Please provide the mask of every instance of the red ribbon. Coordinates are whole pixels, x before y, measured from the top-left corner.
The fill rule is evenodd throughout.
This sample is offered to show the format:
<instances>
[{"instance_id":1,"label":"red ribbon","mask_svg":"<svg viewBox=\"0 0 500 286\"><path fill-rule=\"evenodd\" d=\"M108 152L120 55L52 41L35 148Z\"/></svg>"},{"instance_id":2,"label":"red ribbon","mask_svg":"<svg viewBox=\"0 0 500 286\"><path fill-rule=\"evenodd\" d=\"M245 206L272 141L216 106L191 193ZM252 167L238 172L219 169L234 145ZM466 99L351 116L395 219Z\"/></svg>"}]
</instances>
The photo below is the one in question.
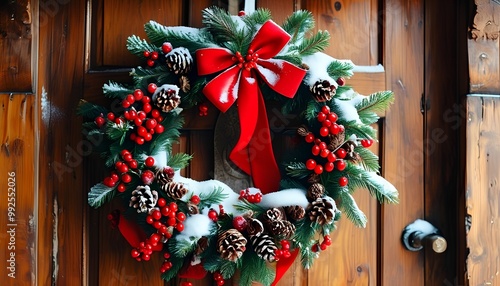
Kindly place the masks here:
<instances>
[{"instance_id":1,"label":"red ribbon","mask_svg":"<svg viewBox=\"0 0 500 286\"><path fill-rule=\"evenodd\" d=\"M300 85L306 71L286 61L272 58L280 52L290 39L290 35L274 22L270 20L263 24L250 44L246 55L244 56L239 53L233 54L230 50L222 48L204 48L196 51L197 66L199 75L207 75L224 70L204 87L203 92L208 99L219 109L223 112L227 111L238 98L238 110L240 122L240 136L239 140L231 152L229 158L241 169L252 177L255 186L265 193L273 192L279 190L280 173L273 153L265 103L258 85L260 78L275 91L288 98L292 98Z\"/></svg>"}]
</instances>

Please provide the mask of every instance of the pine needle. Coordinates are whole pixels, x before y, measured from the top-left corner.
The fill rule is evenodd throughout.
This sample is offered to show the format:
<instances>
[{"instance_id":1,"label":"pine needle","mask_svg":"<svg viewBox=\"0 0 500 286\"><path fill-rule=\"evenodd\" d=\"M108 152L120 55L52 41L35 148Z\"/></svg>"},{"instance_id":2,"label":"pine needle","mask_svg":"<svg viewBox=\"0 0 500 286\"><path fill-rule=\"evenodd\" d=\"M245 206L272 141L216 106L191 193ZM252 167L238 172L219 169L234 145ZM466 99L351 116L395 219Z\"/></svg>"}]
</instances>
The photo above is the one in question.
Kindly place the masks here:
<instances>
[{"instance_id":1,"label":"pine needle","mask_svg":"<svg viewBox=\"0 0 500 286\"><path fill-rule=\"evenodd\" d=\"M365 98L361 101L355 106L358 111L359 115L370 112L376 113L379 112L384 112L394 101L394 95L392 91L382 91L370 95Z\"/></svg>"},{"instance_id":2,"label":"pine needle","mask_svg":"<svg viewBox=\"0 0 500 286\"><path fill-rule=\"evenodd\" d=\"M91 188L91 190L88 194L88 203L91 207L98 208L107 203L114 197L115 192L114 188L112 188L108 187L101 183L97 184Z\"/></svg>"},{"instance_id":3,"label":"pine needle","mask_svg":"<svg viewBox=\"0 0 500 286\"><path fill-rule=\"evenodd\" d=\"M84 118L93 120L98 116L107 114L108 111L104 107L90 103L82 99L79 102L77 109L77 114L83 116ZM95 123L94 126L95 128Z\"/></svg>"},{"instance_id":4,"label":"pine needle","mask_svg":"<svg viewBox=\"0 0 500 286\"><path fill-rule=\"evenodd\" d=\"M221 8L215 6L210 8L205 9L202 11L203 23L207 29L213 37L217 43L223 44L226 43L235 43L241 49L241 44L244 38L242 31L241 31L228 13L228 12Z\"/></svg>"},{"instance_id":5,"label":"pine needle","mask_svg":"<svg viewBox=\"0 0 500 286\"><path fill-rule=\"evenodd\" d=\"M368 149L361 146L357 146L354 151L358 153L361 159L360 162L360 166L365 169L365 170L374 172L378 172L380 168L378 155L376 155Z\"/></svg>"},{"instance_id":6,"label":"pine needle","mask_svg":"<svg viewBox=\"0 0 500 286\"><path fill-rule=\"evenodd\" d=\"M352 62L348 61L334 60L329 64L327 68L327 72L329 76L335 79L339 77L351 77L353 74L352 70L354 66Z\"/></svg>"},{"instance_id":7,"label":"pine needle","mask_svg":"<svg viewBox=\"0 0 500 286\"><path fill-rule=\"evenodd\" d=\"M321 52L322 51L329 45L330 35L327 31L319 31L311 37L309 38L305 38L302 42L298 47L298 51L301 56L306 56L311 55L317 52Z\"/></svg>"},{"instance_id":8,"label":"pine needle","mask_svg":"<svg viewBox=\"0 0 500 286\"><path fill-rule=\"evenodd\" d=\"M303 10L299 10L290 15L284 22L282 26L285 31L291 35L290 43L294 44L299 40L305 38L305 34L313 28L315 24L314 22L314 18L311 12Z\"/></svg>"},{"instance_id":9,"label":"pine needle","mask_svg":"<svg viewBox=\"0 0 500 286\"><path fill-rule=\"evenodd\" d=\"M337 207L342 210L346 217L354 223L358 227L366 228L367 219L366 215L360 210L356 202L350 193L346 190L339 192L339 197L337 201L338 203Z\"/></svg>"},{"instance_id":10,"label":"pine needle","mask_svg":"<svg viewBox=\"0 0 500 286\"><path fill-rule=\"evenodd\" d=\"M103 87L103 93L106 97L110 98L114 98L123 99L129 94L130 94L134 92L134 90L126 87L121 84L117 83L113 81L109 81L109 82L104 84Z\"/></svg>"}]
</instances>

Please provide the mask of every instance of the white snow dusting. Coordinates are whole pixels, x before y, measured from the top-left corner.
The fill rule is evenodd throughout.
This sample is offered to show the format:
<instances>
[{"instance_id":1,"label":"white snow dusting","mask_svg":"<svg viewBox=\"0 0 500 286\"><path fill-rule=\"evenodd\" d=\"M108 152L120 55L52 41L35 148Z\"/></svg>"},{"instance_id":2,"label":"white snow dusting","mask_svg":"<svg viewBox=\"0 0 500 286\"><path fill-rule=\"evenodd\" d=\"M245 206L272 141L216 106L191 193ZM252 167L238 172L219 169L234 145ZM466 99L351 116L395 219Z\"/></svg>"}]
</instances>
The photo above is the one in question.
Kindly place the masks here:
<instances>
[{"instance_id":1,"label":"white snow dusting","mask_svg":"<svg viewBox=\"0 0 500 286\"><path fill-rule=\"evenodd\" d=\"M47 126L48 126L51 120L56 120L62 118L64 114L63 113L57 106L51 104L48 98L48 94L45 89L46 88L42 87L41 98L40 102L41 104L41 114L43 123Z\"/></svg>"},{"instance_id":2,"label":"white snow dusting","mask_svg":"<svg viewBox=\"0 0 500 286\"><path fill-rule=\"evenodd\" d=\"M196 214L188 217L184 222L184 230L178 235L176 237L177 240L182 240L191 241L196 240L203 236L208 236L210 233L210 229L214 222L210 220L210 218L206 215L200 214Z\"/></svg>"},{"instance_id":3,"label":"white snow dusting","mask_svg":"<svg viewBox=\"0 0 500 286\"><path fill-rule=\"evenodd\" d=\"M287 189L277 192L270 193L263 195L262 200L259 205L265 208L292 206L296 205L301 206L305 208L307 207L309 203L307 199L305 194L305 190L297 189Z\"/></svg>"},{"instance_id":4,"label":"white snow dusting","mask_svg":"<svg viewBox=\"0 0 500 286\"><path fill-rule=\"evenodd\" d=\"M351 100L341 100L334 98L333 100L336 106L339 113L338 115L342 120L349 121L354 121L361 124L362 123L360 119L356 109L355 106Z\"/></svg>"},{"instance_id":5,"label":"white snow dusting","mask_svg":"<svg viewBox=\"0 0 500 286\"><path fill-rule=\"evenodd\" d=\"M354 65L353 70L352 68L353 73L361 72L364 73L379 73L384 72L384 69L383 65L379 64L378 65L372 66L362 66Z\"/></svg>"},{"instance_id":6,"label":"white snow dusting","mask_svg":"<svg viewBox=\"0 0 500 286\"><path fill-rule=\"evenodd\" d=\"M378 175L377 173L373 172L368 172L368 173L373 181L377 184L382 187L383 193L390 194L392 194L392 197L398 197L398 192L396 188L388 181L384 178Z\"/></svg>"}]
</instances>

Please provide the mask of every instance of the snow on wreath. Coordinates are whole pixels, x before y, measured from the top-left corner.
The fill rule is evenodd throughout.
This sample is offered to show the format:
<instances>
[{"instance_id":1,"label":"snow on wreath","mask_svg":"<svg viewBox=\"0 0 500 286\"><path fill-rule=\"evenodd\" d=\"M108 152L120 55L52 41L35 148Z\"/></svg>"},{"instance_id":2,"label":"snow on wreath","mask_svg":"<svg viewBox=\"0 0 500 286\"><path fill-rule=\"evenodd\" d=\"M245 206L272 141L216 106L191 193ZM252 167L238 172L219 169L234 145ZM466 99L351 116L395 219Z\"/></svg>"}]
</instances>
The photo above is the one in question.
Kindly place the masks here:
<instances>
[{"instance_id":1,"label":"snow on wreath","mask_svg":"<svg viewBox=\"0 0 500 286\"><path fill-rule=\"evenodd\" d=\"M108 218L130 244L132 260L147 261L154 255L163 255L164 262L159 270L163 279L169 280L175 277L198 279L210 272L219 286L240 270L238 285L250 285L254 280L268 286L276 284L298 255L305 269L311 267L315 258L332 243L330 235L342 213L357 226L364 227L367 220L351 195L358 189L367 190L382 203L397 203L398 191L379 174L378 158L368 149L376 139L376 131L370 126L379 119L377 114L385 110L393 101L393 92L383 91L366 96L361 95L345 84L355 66L349 60L337 60L321 52L330 43L327 31L310 32L314 25L312 14L307 11L298 11L289 16L281 26L274 23L268 10L261 9L247 15L232 16L222 9L214 7L203 10L203 28L167 27L152 21L145 25L148 41L132 35L128 40L127 48L146 63L132 70L130 84L110 82L103 86L104 96L120 103L120 107L113 109L81 101L78 112L88 120L83 123L84 134L90 138L99 137L103 141L96 149L110 173L88 193L88 204L97 208L115 199L123 200L123 209L112 212ZM234 190L221 181L211 180L200 182L181 176L179 171L187 166L192 155L172 152L172 146L177 143L183 123L183 109L198 106L200 120L214 107L223 113L235 109L239 117L239 137L228 158L252 178L253 186L243 190ZM269 102L280 106L282 113L300 115L301 125L296 127L297 144L287 151L286 161L276 162L270 136L266 107ZM254 142L256 131L259 135L259 142ZM252 153L256 146L259 153Z\"/></svg>"}]
</instances>

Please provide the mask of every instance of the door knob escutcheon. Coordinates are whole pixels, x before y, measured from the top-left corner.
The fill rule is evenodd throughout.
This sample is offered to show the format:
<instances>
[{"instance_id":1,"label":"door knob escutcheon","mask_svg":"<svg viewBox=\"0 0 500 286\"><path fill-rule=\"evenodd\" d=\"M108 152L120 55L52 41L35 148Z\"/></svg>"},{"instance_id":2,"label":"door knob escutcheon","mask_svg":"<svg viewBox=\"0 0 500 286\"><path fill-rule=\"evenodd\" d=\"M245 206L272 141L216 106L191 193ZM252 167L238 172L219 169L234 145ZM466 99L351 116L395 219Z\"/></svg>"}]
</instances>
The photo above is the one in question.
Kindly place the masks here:
<instances>
[{"instance_id":1,"label":"door knob escutcheon","mask_svg":"<svg viewBox=\"0 0 500 286\"><path fill-rule=\"evenodd\" d=\"M418 219L405 227L402 234L402 241L406 249L413 251L418 251L425 247L430 247L433 251L437 253L441 253L445 251L447 247L447 242L445 238L441 235L438 229L428 222L424 220Z\"/></svg>"}]
</instances>

